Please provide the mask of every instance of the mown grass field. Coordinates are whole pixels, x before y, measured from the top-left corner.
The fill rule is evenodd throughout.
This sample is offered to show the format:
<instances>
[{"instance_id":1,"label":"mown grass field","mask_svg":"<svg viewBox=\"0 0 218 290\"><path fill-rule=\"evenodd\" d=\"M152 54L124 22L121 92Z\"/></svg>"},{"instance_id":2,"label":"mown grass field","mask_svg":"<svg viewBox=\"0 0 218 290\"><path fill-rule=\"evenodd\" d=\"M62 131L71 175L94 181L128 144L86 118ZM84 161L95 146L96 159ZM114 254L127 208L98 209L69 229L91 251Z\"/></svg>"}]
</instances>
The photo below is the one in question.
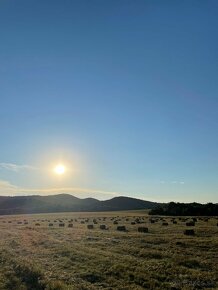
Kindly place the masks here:
<instances>
[{"instance_id":1,"label":"mown grass field","mask_svg":"<svg viewBox=\"0 0 218 290\"><path fill-rule=\"evenodd\" d=\"M199 218L193 227L186 226L186 222L193 219L182 220L177 217L174 224L172 217L154 218L157 222L151 223L146 212L140 211L136 212L80 213L46 214L38 215L0 216L0 289L13 289L17 290L36 289L73 289L77 290L108 289L130 289L134 290L147 289L218 289L218 218L212 217L208 221ZM184 236L184 230L189 228L195 230L195 236ZM148 227L148 233L138 233L138 226ZM127 232L117 231L118 225L125 225ZM106 225L107 230L101 230L99 225ZM94 225L94 229L88 229L86 225ZM167 222L167 226L162 225L163 219ZM59 223L64 223L64 227L59 227ZM69 222L74 227L68 227ZM49 226L50 222L54 226Z\"/></svg>"}]
</instances>

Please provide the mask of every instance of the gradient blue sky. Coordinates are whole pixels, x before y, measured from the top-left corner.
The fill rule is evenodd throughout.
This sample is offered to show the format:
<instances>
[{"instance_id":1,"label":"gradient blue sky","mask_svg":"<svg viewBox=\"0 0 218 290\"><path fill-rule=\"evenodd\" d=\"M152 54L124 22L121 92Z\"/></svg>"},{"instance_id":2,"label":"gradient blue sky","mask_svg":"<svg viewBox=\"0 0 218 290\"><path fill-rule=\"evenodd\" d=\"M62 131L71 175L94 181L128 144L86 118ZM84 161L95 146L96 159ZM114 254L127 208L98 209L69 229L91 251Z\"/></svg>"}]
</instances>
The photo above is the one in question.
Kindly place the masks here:
<instances>
[{"instance_id":1,"label":"gradient blue sky","mask_svg":"<svg viewBox=\"0 0 218 290\"><path fill-rule=\"evenodd\" d=\"M214 0L206 1L186 1L96 0L61 1L53 0L0 0L0 194L44 194L62 191L72 193L82 197L91 195L103 199L119 194L157 201L181 201L218 202L218 16L218 2ZM67 165L68 171L64 177L58 178L51 173L52 166L60 161Z\"/></svg>"}]
</instances>

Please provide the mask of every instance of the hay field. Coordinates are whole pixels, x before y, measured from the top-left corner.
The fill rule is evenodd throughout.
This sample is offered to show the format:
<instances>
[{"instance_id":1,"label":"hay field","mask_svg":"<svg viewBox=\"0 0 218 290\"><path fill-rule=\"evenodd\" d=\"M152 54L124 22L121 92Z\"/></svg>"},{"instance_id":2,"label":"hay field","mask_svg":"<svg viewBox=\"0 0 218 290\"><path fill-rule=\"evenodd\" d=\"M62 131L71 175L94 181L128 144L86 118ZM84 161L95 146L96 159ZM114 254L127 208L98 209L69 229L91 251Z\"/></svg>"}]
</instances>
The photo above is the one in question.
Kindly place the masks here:
<instances>
[{"instance_id":1,"label":"hay field","mask_svg":"<svg viewBox=\"0 0 218 290\"><path fill-rule=\"evenodd\" d=\"M167 217L161 218L148 216L146 211L130 211L128 212L76 213L5 216L0 216L0 289L30 290L37 289L72 289L76 290L113 289L139 290L144 289L181 289L185 290L192 289L218 289L218 219L214 217L208 219L198 218L194 226L187 226L186 222L193 221L192 218ZM194 229L196 235L190 236L184 235L185 229ZM138 232L139 227L148 228L148 233ZM124 226L127 231L118 231L117 226ZM88 229L88 225L93 225L94 229Z\"/></svg>"}]
</instances>

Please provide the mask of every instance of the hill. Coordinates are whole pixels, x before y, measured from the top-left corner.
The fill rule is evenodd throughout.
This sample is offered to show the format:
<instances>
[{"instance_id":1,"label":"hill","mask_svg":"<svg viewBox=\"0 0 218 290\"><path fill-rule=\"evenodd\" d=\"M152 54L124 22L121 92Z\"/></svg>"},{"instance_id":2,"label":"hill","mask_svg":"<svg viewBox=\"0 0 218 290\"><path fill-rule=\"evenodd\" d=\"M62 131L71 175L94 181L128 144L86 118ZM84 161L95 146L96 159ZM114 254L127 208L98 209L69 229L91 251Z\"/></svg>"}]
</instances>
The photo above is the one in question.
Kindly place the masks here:
<instances>
[{"instance_id":1,"label":"hill","mask_svg":"<svg viewBox=\"0 0 218 290\"><path fill-rule=\"evenodd\" d=\"M41 196L37 195L29 196L22 196L10 197L0 196L0 215L17 214L45 213L65 212L76 211L108 211L131 210L148 209L152 209L158 206L158 203L132 198L122 196L103 201L98 200L93 198L89 198L81 199L77 197L67 194L57 194L59 195Z\"/></svg>"}]
</instances>

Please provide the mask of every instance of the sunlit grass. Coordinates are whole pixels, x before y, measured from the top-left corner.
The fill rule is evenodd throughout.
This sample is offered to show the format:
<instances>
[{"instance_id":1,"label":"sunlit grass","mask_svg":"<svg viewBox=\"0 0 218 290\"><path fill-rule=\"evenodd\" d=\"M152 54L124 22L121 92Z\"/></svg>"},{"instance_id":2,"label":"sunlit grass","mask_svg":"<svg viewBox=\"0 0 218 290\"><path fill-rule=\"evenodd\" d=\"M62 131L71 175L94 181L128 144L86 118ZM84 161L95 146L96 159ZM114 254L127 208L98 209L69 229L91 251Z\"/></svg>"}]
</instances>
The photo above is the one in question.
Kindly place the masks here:
<instances>
[{"instance_id":1,"label":"sunlit grass","mask_svg":"<svg viewBox=\"0 0 218 290\"><path fill-rule=\"evenodd\" d=\"M86 213L49 214L26 216L9 216L0 218L0 289L16 289L20 290L33 289L136 289L217 289L218 234L217 219L211 218L208 222L198 221L194 228L196 236L186 236L182 233L187 228L184 222L178 220L178 224L173 224L170 217L165 218L169 225L165 228L160 220L153 224L149 223L149 218L144 211L136 212ZM127 232L116 231L117 225L112 222L118 221L118 225L125 225ZM148 233L139 233L137 230L139 226L148 226ZM94 224L94 229L87 229L87 224ZM102 224L106 224L107 230L99 229ZM140 224L131 225L131 221L140 221ZM68 223L73 223L73 228L68 227ZM64 223L64 227L59 227L59 223ZM24 224L24 220L28 221L28 224ZM54 225L49 227L49 222Z\"/></svg>"}]
</instances>

